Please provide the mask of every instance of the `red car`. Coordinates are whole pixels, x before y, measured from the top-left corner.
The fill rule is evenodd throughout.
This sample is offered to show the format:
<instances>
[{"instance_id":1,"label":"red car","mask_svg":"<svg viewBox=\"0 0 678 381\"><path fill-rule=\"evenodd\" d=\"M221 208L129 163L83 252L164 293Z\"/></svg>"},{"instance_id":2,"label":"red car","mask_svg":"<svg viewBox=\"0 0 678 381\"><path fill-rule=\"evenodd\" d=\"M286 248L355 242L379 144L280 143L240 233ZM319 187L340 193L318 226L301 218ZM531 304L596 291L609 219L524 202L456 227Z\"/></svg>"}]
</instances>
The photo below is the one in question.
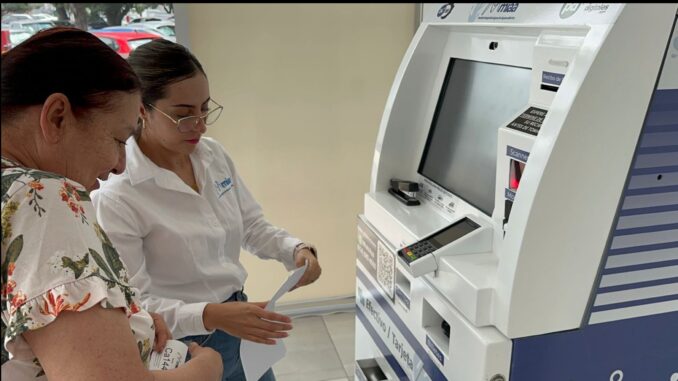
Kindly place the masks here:
<instances>
[{"instance_id":1,"label":"red car","mask_svg":"<svg viewBox=\"0 0 678 381\"><path fill-rule=\"evenodd\" d=\"M3 54L7 50L11 49L12 45L10 39L10 34L9 30L3 30L5 29L1 30L1 50Z\"/></svg>"},{"instance_id":2,"label":"red car","mask_svg":"<svg viewBox=\"0 0 678 381\"><path fill-rule=\"evenodd\" d=\"M134 49L155 39L163 38L157 35L143 32L106 32L94 31L93 34L99 38L110 47L126 59Z\"/></svg>"}]
</instances>

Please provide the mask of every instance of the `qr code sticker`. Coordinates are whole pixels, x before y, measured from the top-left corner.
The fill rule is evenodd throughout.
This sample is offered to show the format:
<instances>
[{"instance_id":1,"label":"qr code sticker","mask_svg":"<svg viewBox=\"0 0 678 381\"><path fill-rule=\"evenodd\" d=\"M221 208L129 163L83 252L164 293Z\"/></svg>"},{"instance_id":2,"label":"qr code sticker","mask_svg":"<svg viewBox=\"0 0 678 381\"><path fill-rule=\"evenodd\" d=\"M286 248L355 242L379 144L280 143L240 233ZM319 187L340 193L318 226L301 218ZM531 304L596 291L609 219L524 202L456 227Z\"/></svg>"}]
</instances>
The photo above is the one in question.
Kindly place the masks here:
<instances>
[{"instance_id":1,"label":"qr code sticker","mask_svg":"<svg viewBox=\"0 0 678 381\"><path fill-rule=\"evenodd\" d=\"M377 247L377 280L389 297L393 300L395 291L395 255L388 250L381 242L378 242Z\"/></svg>"}]
</instances>

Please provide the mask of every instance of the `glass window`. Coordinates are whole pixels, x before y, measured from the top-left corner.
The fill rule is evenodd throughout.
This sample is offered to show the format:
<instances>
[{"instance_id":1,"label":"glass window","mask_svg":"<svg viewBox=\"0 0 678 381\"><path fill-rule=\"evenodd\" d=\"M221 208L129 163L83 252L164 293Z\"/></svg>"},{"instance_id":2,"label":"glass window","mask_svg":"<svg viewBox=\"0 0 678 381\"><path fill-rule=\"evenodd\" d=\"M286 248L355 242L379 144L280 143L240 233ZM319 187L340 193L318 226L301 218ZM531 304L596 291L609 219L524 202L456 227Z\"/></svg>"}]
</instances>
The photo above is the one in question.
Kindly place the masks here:
<instances>
[{"instance_id":1,"label":"glass window","mask_svg":"<svg viewBox=\"0 0 678 381\"><path fill-rule=\"evenodd\" d=\"M144 38L146 39L141 39L129 40L128 43L131 50L134 50L140 46L153 40L154 39Z\"/></svg>"},{"instance_id":2,"label":"glass window","mask_svg":"<svg viewBox=\"0 0 678 381\"><path fill-rule=\"evenodd\" d=\"M13 47L20 43L32 36L32 33L28 31L19 31L13 30L11 31L10 32L10 41Z\"/></svg>"},{"instance_id":3,"label":"glass window","mask_svg":"<svg viewBox=\"0 0 678 381\"><path fill-rule=\"evenodd\" d=\"M117 52L119 50L119 46L117 42L113 39L105 37L99 37L99 39L103 41L109 47Z\"/></svg>"},{"instance_id":4,"label":"glass window","mask_svg":"<svg viewBox=\"0 0 678 381\"><path fill-rule=\"evenodd\" d=\"M158 27L158 30L163 34L167 36L175 36L175 30L173 26L165 25L167 26L162 26Z\"/></svg>"}]
</instances>

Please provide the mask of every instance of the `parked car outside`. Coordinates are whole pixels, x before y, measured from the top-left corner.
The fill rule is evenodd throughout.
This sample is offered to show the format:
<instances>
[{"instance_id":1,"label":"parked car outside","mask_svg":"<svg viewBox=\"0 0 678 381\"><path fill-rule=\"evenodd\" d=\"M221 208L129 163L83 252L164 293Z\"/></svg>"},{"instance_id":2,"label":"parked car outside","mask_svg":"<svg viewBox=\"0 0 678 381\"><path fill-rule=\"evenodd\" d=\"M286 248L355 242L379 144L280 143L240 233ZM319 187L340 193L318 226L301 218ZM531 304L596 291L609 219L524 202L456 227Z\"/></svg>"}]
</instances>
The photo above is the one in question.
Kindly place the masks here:
<instances>
[{"instance_id":1,"label":"parked car outside","mask_svg":"<svg viewBox=\"0 0 678 381\"><path fill-rule=\"evenodd\" d=\"M3 15L1 19L3 24L7 23L8 24L12 22L21 21L33 20L33 19L30 15L26 14L6 14L8 15Z\"/></svg>"},{"instance_id":2,"label":"parked car outside","mask_svg":"<svg viewBox=\"0 0 678 381\"><path fill-rule=\"evenodd\" d=\"M10 23L10 30L28 30L32 32L32 34L37 33L38 31L50 28L56 26L54 22L50 21L38 20L30 20L26 21L16 21Z\"/></svg>"},{"instance_id":3,"label":"parked car outside","mask_svg":"<svg viewBox=\"0 0 678 381\"><path fill-rule=\"evenodd\" d=\"M131 20L128 24L143 23L153 21L162 21L162 19L155 17L139 17Z\"/></svg>"},{"instance_id":4,"label":"parked car outside","mask_svg":"<svg viewBox=\"0 0 678 381\"><path fill-rule=\"evenodd\" d=\"M20 43L27 39L35 33L28 29L10 29L3 25L2 34L2 52L9 50Z\"/></svg>"},{"instance_id":5,"label":"parked car outside","mask_svg":"<svg viewBox=\"0 0 678 381\"><path fill-rule=\"evenodd\" d=\"M38 13L36 14L31 14L31 16L34 20L45 21L53 21L53 22L58 20L59 19L55 16L43 13Z\"/></svg>"},{"instance_id":6,"label":"parked car outside","mask_svg":"<svg viewBox=\"0 0 678 381\"><path fill-rule=\"evenodd\" d=\"M157 18L161 20L166 20L174 16L172 13L169 13L163 10L157 9L146 9L143 13L144 17L149 18Z\"/></svg>"},{"instance_id":7,"label":"parked car outside","mask_svg":"<svg viewBox=\"0 0 678 381\"><path fill-rule=\"evenodd\" d=\"M100 29L94 30L90 30L90 32L139 32L155 34L161 37L165 37L161 33L152 29L146 27L140 24L134 24L134 26L113 26L107 27Z\"/></svg>"},{"instance_id":8,"label":"parked car outside","mask_svg":"<svg viewBox=\"0 0 678 381\"><path fill-rule=\"evenodd\" d=\"M175 26L174 22L170 21L151 21L153 22L136 23L127 25L130 27L133 26L141 26L147 30L151 30L157 33L160 33L162 37L176 43Z\"/></svg>"},{"instance_id":9,"label":"parked car outside","mask_svg":"<svg viewBox=\"0 0 678 381\"><path fill-rule=\"evenodd\" d=\"M10 31L7 29L3 29L0 31L1 39L1 52L3 53L11 49L12 45L10 39Z\"/></svg>"},{"instance_id":10,"label":"parked car outside","mask_svg":"<svg viewBox=\"0 0 678 381\"><path fill-rule=\"evenodd\" d=\"M163 38L158 35L144 32L126 32L94 31L91 33L100 38L105 43L124 58L127 59L132 51L138 47L153 40Z\"/></svg>"},{"instance_id":11,"label":"parked car outside","mask_svg":"<svg viewBox=\"0 0 678 381\"><path fill-rule=\"evenodd\" d=\"M100 17L96 16L98 17L92 17L88 22L88 26L93 29L101 29L105 27L108 27L109 25L105 20Z\"/></svg>"}]
</instances>

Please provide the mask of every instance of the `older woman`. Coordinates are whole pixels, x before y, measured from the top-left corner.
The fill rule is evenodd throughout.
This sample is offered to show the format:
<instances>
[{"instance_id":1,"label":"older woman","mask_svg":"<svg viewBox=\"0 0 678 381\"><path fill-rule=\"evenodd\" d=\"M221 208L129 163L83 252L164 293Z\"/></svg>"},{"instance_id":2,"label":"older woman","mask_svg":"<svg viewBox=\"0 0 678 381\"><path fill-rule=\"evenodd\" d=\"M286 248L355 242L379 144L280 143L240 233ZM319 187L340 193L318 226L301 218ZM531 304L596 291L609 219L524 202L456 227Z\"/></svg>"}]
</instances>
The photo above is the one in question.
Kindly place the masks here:
<instances>
[{"instance_id":1,"label":"older woman","mask_svg":"<svg viewBox=\"0 0 678 381\"><path fill-rule=\"evenodd\" d=\"M147 365L154 341L154 318L140 307L136 289L129 286L127 270L106 235L97 223L88 194L110 173L121 173L125 166L125 142L137 126L141 99L138 79L127 63L93 35L73 28L55 28L37 34L2 56L2 191L2 332L4 340L1 377L13 380L169 380L180 379L219 380L222 372L221 359L215 351L192 344L190 348L192 359L185 365L171 371L149 372Z\"/></svg>"}]
</instances>

